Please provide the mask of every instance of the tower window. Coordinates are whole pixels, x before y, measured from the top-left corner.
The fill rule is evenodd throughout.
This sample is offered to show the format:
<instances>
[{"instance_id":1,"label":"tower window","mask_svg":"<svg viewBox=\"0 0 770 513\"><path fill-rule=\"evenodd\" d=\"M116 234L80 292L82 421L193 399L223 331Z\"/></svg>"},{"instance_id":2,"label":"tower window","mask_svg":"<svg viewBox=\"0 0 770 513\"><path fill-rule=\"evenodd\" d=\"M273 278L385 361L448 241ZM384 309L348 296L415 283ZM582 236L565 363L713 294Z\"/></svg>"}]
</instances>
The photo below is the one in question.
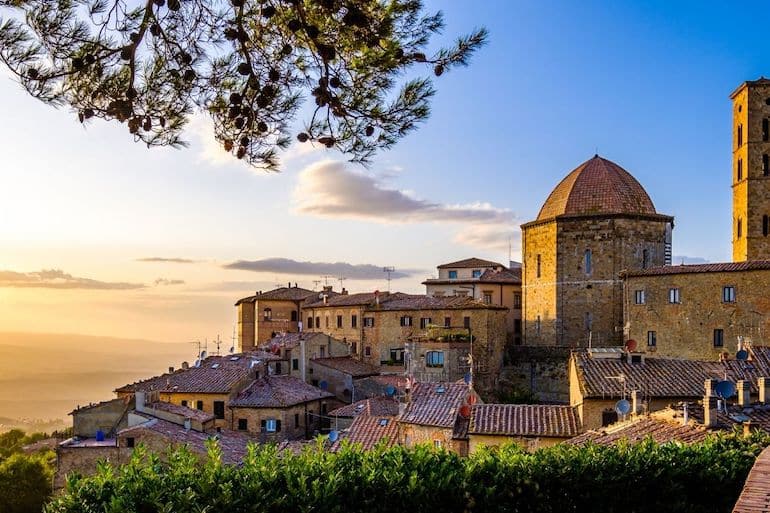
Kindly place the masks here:
<instances>
[{"instance_id":1,"label":"tower window","mask_svg":"<svg viewBox=\"0 0 770 513\"><path fill-rule=\"evenodd\" d=\"M766 118L765 117L762 121L762 140L767 142L770 137L770 121Z\"/></svg>"},{"instance_id":2,"label":"tower window","mask_svg":"<svg viewBox=\"0 0 770 513\"><path fill-rule=\"evenodd\" d=\"M737 181L741 181L743 178L743 161L742 159L738 159L737 164Z\"/></svg>"},{"instance_id":3,"label":"tower window","mask_svg":"<svg viewBox=\"0 0 770 513\"><path fill-rule=\"evenodd\" d=\"M741 238L742 236L742 219L738 219L737 222L736 230L737 234L737 238Z\"/></svg>"},{"instance_id":4,"label":"tower window","mask_svg":"<svg viewBox=\"0 0 770 513\"><path fill-rule=\"evenodd\" d=\"M763 235L767 237L769 233L770 235L770 217L767 215L763 215L763 219L762 223L763 227Z\"/></svg>"},{"instance_id":5,"label":"tower window","mask_svg":"<svg viewBox=\"0 0 770 513\"><path fill-rule=\"evenodd\" d=\"M272 310L269 308L265 308L263 312L263 316L266 321L271 320L272 318Z\"/></svg>"},{"instance_id":6,"label":"tower window","mask_svg":"<svg viewBox=\"0 0 770 513\"><path fill-rule=\"evenodd\" d=\"M645 290L636 290L635 293L635 304L640 305L645 304L646 300L645 294Z\"/></svg>"},{"instance_id":7,"label":"tower window","mask_svg":"<svg viewBox=\"0 0 770 513\"><path fill-rule=\"evenodd\" d=\"M713 336L713 346L716 347L723 347L724 345L724 330L722 329L714 329Z\"/></svg>"},{"instance_id":8,"label":"tower window","mask_svg":"<svg viewBox=\"0 0 770 513\"><path fill-rule=\"evenodd\" d=\"M722 300L726 303L734 303L736 299L735 298L735 286L723 286L723 296Z\"/></svg>"},{"instance_id":9,"label":"tower window","mask_svg":"<svg viewBox=\"0 0 770 513\"><path fill-rule=\"evenodd\" d=\"M586 249L584 255L584 263L585 273L589 276L592 272L592 254L590 249Z\"/></svg>"},{"instance_id":10,"label":"tower window","mask_svg":"<svg viewBox=\"0 0 770 513\"><path fill-rule=\"evenodd\" d=\"M737 128L737 146L739 147L743 145L743 128L742 124L739 124Z\"/></svg>"},{"instance_id":11,"label":"tower window","mask_svg":"<svg viewBox=\"0 0 770 513\"><path fill-rule=\"evenodd\" d=\"M657 344L656 332L654 331L648 331L647 334L647 343L648 347L655 347Z\"/></svg>"},{"instance_id":12,"label":"tower window","mask_svg":"<svg viewBox=\"0 0 770 513\"><path fill-rule=\"evenodd\" d=\"M541 256L539 253L536 258L536 277L539 278L541 277Z\"/></svg>"},{"instance_id":13,"label":"tower window","mask_svg":"<svg viewBox=\"0 0 770 513\"><path fill-rule=\"evenodd\" d=\"M770 176L770 156L767 155L769 154L763 154L762 159L762 163L763 175L766 176Z\"/></svg>"}]
</instances>

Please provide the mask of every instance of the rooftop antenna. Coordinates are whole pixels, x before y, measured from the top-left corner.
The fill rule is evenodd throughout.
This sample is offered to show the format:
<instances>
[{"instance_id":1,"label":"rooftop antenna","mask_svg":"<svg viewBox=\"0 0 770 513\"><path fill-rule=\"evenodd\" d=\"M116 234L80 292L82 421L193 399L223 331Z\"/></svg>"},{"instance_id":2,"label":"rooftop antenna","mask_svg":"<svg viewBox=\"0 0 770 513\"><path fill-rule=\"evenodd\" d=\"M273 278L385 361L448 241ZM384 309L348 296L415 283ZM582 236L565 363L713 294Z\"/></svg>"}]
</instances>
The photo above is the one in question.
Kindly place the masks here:
<instances>
[{"instance_id":1,"label":"rooftop antenna","mask_svg":"<svg viewBox=\"0 0 770 513\"><path fill-rule=\"evenodd\" d=\"M317 289L321 282L321 280L313 280L314 285L314 289L313 289L315 292L316 287Z\"/></svg>"},{"instance_id":2,"label":"rooftop antenna","mask_svg":"<svg viewBox=\"0 0 770 513\"><path fill-rule=\"evenodd\" d=\"M512 238L510 234L509 233L508 242L508 250L509 248L508 260L509 266L511 265L510 263L512 260Z\"/></svg>"},{"instance_id":3,"label":"rooftop antenna","mask_svg":"<svg viewBox=\"0 0 770 513\"><path fill-rule=\"evenodd\" d=\"M231 342L232 344L229 351L231 354L234 353L235 349L236 333L236 327L234 323L233 328L233 333L231 338Z\"/></svg>"},{"instance_id":4,"label":"rooftop antenna","mask_svg":"<svg viewBox=\"0 0 770 513\"><path fill-rule=\"evenodd\" d=\"M322 275L321 277L323 280L325 288L327 285L328 287L328 282L330 278L334 278L332 276L328 275Z\"/></svg>"},{"instance_id":5,"label":"rooftop antenna","mask_svg":"<svg viewBox=\"0 0 770 513\"><path fill-rule=\"evenodd\" d=\"M216 341L214 342L216 346L216 355L219 356L220 356L220 347L222 342L220 339L220 337L218 333Z\"/></svg>"},{"instance_id":6,"label":"rooftop antenna","mask_svg":"<svg viewBox=\"0 0 770 513\"><path fill-rule=\"evenodd\" d=\"M344 281L348 280L347 279L346 277L340 276L336 279L338 279L340 283L340 289L341 291L344 287Z\"/></svg>"},{"instance_id":7,"label":"rooftop antenna","mask_svg":"<svg viewBox=\"0 0 770 513\"><path fill-rule=\"evenodd\" d=\"M202 346L200 340L196 340L189 343L197 345L197 347L196 358L200 359L201 349Z\"/></svg>"},{"instance_id":8,"label":"rooftop antenna","mask_svg":"<svg viewBox=\"0 0 770 513\"><path fill-rule=\"evenodd\" d=\"M383 267L383 273L384 271L387 275L388 288L388 292L390 292L391 276L395 271L395 268L392 266L385 266L387 267Z\"/></svg>"}]
</instances>

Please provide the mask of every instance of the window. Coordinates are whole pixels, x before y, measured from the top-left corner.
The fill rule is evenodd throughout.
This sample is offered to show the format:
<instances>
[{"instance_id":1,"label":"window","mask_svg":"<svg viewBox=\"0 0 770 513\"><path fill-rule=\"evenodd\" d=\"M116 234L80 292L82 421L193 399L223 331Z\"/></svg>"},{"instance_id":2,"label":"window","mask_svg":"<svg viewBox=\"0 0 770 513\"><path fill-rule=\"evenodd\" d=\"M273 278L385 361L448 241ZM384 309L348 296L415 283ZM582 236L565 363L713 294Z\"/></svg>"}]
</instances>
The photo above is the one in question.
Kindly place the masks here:
<instances>
[{"instance_id":1,"label":"window","mask_svg":"<svg viewBox=\"0 0 770 513\"><path fill-rule=\"evenodd\" d=\"M317 387L318 387L319 383L319 380L317 379L312 379L311 382L312 386ZM312 374L312 367L310 370Z\"/></svg>"},{"instance_id":2,"label":"window","mask_svg":"<svg viewBox=\"0 0 770 513\"><path fill-rule=\"evenodd\" d=\"M770 217L767 215L763 215L763 235L767 237L770 232Z\"/></svg>"},{"instance_id":3,"label":"window","mask_svg":"<svg viewBox=\"0 0 770 513\"><path fill-rule=\"evenodd\" d=\"M517 334L521 334L522 322L520 319L514 319L514 333Z\"/></svg>"},{"instance_id":4,"label":"window","mask_svg":"<svg viewBox=\"0 0 770 513\"><path fill-rule=\"evenodd\" d=\"M364 317L363 320L364 327L374 327L375 323L374 321L375 321L373 317Z\"/></svg>"},{"instance_id":5,"label":"window","mask_svg":"<svg viewBox=\"0 0 770 513\"><path fill-rule=\"evenodd\" d=\"M295 413L294 416L294 423L295 429L300 427L300 415L297 413Z\"/></svg>"},{"instance_id":6,"label":"window","mask_svg":"<svg viewBox=\"0 0 770 513\"><path fill-rule=\"evenodd\" d=\"M541 277L541 256L539 253L536 258L536 277L539 278Z\"/></svg>"},{"instance_id":7,"label":"window","mask_svg":"<svg viewBox=\"0 0 770 513\"><path fill-rule=\"evenodd\" d=\"M451 317L445 317L444 320L444 327L451 327Z\"/></svg>"},{"instance_id":8,"label":"window","mask_svg":"<svg viewBox=\"0 0 770 513\"><path fill-rule=\"evenodd\" d=\"M248 420L244 418L239 418L241 419L238 419L237 429L240 431L246 431L248 428Z\"/></svg>"},{"instance_id":9,"label":"window","mask_svg":"<svg viewBox=\"0 0 770 513\"><path fill-rule=\"evenodd\" d=\"M635 293L635 304L640 305L645 304L645 291L643 290L636 290Z\"/></svg>"},{"instance_id":10,"label":"window","mask_svg":"<svg viewBox=\"0 0 770 513\"><path fill-rule=\"evenodd\" d=\"M607 409L602 412L602 427L605 427L615 423L618 421L618 413L613 409Z\"/></svg>"},{"instance_id":11,"label":"window","mask_svg":"<svg viewBox=\"0 0 770 513\"><path fill-rule=\"evenodd\" d=\"M307 325L308 329L312 329L313 327L313 319L312 317L308 317L307 320Z\"/></svg>"},{"instance_id":12,"label":"window","mask_svg":"<svg viewBox=\"0 0 770 513\"><path fill-rule=\"evenodd\" d=\"M455 270L450 270L448 273L449 280L450 279L457 279L458 275L457 271Z\"/></svg>"},{"instance_id":13,"label":"window","mask_svg":"<svg viewBox=\"0 0 770 513\"><path fill-rule=\"evenodd\" d=\"M422 329L426 329L432 322L431 318L421 318L420 321L420 328Z\"/></svg>"},{"instance_id":14,"label":"window","mask_svg":"<svg viewBox=\"0 0 770 513\"><path fill-rule=\"evenodd\" d=\"M444 355L443 351L427 351L425 357L425 361L426 367L439 368L444 366Z\"/></svg>"},{"instance_id":15,"label":"window","mask_svg":"<svg viewBox=\"0 0 770 513\"><path fill-rule=\"evenodd\" d=\"M319 348L319 352L320 358L325 358L326 356L326 347L324 346L320 346Z\"/></svg>"},{"instance_id":16,"label":"window","mask_svg":"<svg viewBox=\"0 0 770 513\"><path fill-rule=\"evenodd\" d=\"M741 181L743 178L743 161L742 159L738 159L737 164L737 168L736 177L737 175L736 181Z\"/></svg>"},{"instance_id":17,"label":"window","mask_svg":"<svg viewBox=\"0 0 770 513\"><path fill-rule=\"evenodd\" d=\"M365 346L365 350L364 352L365 356L370 357L371 355L371 346Z\"/></svg>"},{"instance_id":18,"label":"window","mask_svg":"<svg viewBox=\"0 0 770 513\"><path fill-rule=\"evenodd\" d=\"M472 278L480 278L481 276L481 270L473 270L472 273Z\"/></svg>"},{"instance_id":19,"label":"window","mask_svg":"<svg viewBox=\"0 0 770 513\"><path fill-rule=\"evenodd\" d=\"M315 327L318 329L322 328L321 327L320 316L316 316L315 321Z\"/></svg>"},{"instance_id":20,"label":"window","mask_svg":"<svg viewBox=\"0 0 770 513\"><path fill-rule=\"evenodd\" d=\"M735 288L734 286L723 286L723 296L722 300L726 303L733 303L736 301Z\"/></svg>"},{"instance_id":21,"label":"window","mask_svg":"<svg viewBox=\"0 0 770 513\"><path fill-rule=\"evenodd\" d=\"M678 288L672 288L670 289L669 290L669 303L673 304L677 304L681 303L680 293L680 289Z\"/></svg>"},{"instance_id":22,"label":"window","mask_svg":"<svg viewBox=\"0 0 770 513\"><path fill-rule=\"evenodd\" d=\"M330 319L328 315L325 318L325 327L328 329L330 325Z\"/></svg>"},{"instance_id":23,"label":"window","mask_svg":"<svg viewBox=\"0 0 770 513\"><path fill-rule=\"evenodd\" d=\"M592 272L592 253L590 249L586 249L584 253L584 266L585 274L590 275Z\"/></svg>"},{"instance_id":24,"label":"window","mask_svg":"<svg viewBox=\"0 0 770 513\"><path fill-rule=\"evenodd\" d=\"M269 308L265 308L263 312L264 321L265 320L271 320L272 318L272 310Z\"/></svg>"},{"instance_id":25,"label":"window","mask_svg":"<svg viewBox=\"0 0 770 513\"><path fill-rule=\"evenodd\" d=\"M514 298L513 302L514 306L514 309L521 309L522 307L522 301L521 294L519 293L514 293Z\"/></svg>"},{"instance_id":26,"label":"window","mask_svg":"<svg viewBox=\"0 0 770 513\"><path fill-rule=\"evenodd\" d=\"M483 302L486 304L491 304L492 302L492 292L485 292L487 291L483 292Z\"/></svg>"},{"instance_id":27,"label":"window","mask_svg":"<svg viewBox=\"0 0 770 513\"><path fill-rule=\"evenodd\" d=\"M291 322L297 322L298 318L298 314L297 311L292 311L290 317Z\"/></svg>"},{"instance_id":28,"label":"window","mask_svg":"<svg viewBox=\"0 0 770 513\"><path fill-rule=\"evenodd\" d=\"M539 336L541 333L541 317L539 314L536 319L535 328L536 334Z\"/></svg>"},{"instance_id":29,"label":"window","mask_svg":"<svg viewBox=\"0 0 770 513\"><path fill-rule=\"evenodd\" d=\"M437 449L441 449L443 445L443 442L440 440L434 440L434 447Z\"/></svg>"},{"instance_id":30,"label":"window","mask_svg":"<svg viewBox=\"0 0 770 513\"><path fill-rule=\"evenodd\" d=\"M723 347L724 345L724 330L722 329L714 329L713 336L713 346L716 347Z\"/></svg>"},{"instance_id":31,"label":"window","mask_svg":"<svg viewBox=\"0 0 770 513\"><path fill-rule=\"evenodd\" d=\"M281 421L276 419L266 419L261 421L261 427L263 432L281 432Z\"/></svg>"},{"instance_id":32,"label":"window","mask_svg":"<svg viewBox=\"0 0 770 513\"><path fill-rule=\"evenodd\" d=\"M737 225L736 230L737 234L737 238L741 238L742 236L742 219L739 218L737 221Z\"/></svg>"},{"instance_id":33,"label":"window","mask_svg":"<svg viewBox=\"0 0 770 513\"><path fill-rule=\"evenodd\" d=\"M343 316L341 315L337 315L336 323L337 327L338 328L342 328L343 324Z\"/></svg>"},{"instance_id":34,"label":"window","mask_svg":"<svg viewBox=\"0 0 770 513\"><path fill-rule=\"evenodd\" d=\"M299 368L299 359L295 358L296 359L292 359L292 370L298 370Z\"/></svg>"},{"instance_id":35,"label":"window","mask_svg":"<svg viewBox=\"0 0 770 513\"><path fill-rule=\"evenodd\" d=\"M766 142L767 141L769 140L770 134L770 124L767 118L766 118L762 120L762 140Z\"/></svg>"},{"instance_id":36,"label":"window","mask_svg":"<svg viewBox=\"0 0 770 513\"><path fill-rule=\"evenodd\" d=\"M590 312L586 312L584 318L584 326L586 330L590 331L592 328L592 313Z\"/></svg>"},{"instance_id":37,"label":"window","mask_svg":"<svg viewBox=\"0 0 770 513\"><path fill-rule=\"evenodd\" d=\"M203 406L203 402L202 400L198 400L197 402L196 400L196 409L203 411L204 407Z\"/></svg>"},{"instance_id":38,"label":"window","mask_svg":"<svg viewBox=\"0 0 770 513\"><path fill-rule=\"evenodd\" d=\"M357 314L356 316L355 314L351 316L351 327L353 328L357 328Z\"/></svg>"},{"instance_id":39,"label":"window","mask_svg":"<svg viewBox=\"0 0 770 513\"><path fill-rule=\"evenodd\" d=\"M188 401L186 400L182 400L181 402L181 406L186 407L188 406Z\"/></svg>"},{"instance_id":40,"label":"window","mask_svg":"<svg viewBox=\"0 0 770 513\"><path fill-rule=\"evenodd\" d=\"M648 249L644 249L642 253L642 269L647 269L649 266L649 251Z\"/></svg>"},{"instance_id":41,"label":"window","mask_svg":"<svg viewBox=\"0 0 770 513\"><path fill-rule=\"evenodd\" d=\"M403 328L404 327L412 326L412 317L410 316L402 316L400 319L400 324Z\"/></svg>"},{"instance_id":42,"label":"window","mask_svg":"<svg viewBox=\"0 0 770 513\"><path fill-rule=\"evenodd\" d=\"M390 352L390 361L391 361L397 364L404 364L404 348L396 348L394 349L390 349L389 354Z\"/></svg>"},{"instance_id":43,"label":"window","mask_svg":"<svg viewBox=\"0 0 770 513\"><path fill-rule=\"evenodd\" d=\"M126 447L130 448L134 448L135 446L135 438L133 437L127 437L126 440Z\"/></svg>"},{"instance_id":44,"label":"window","mask_svg":"<svg viewBox=\"0 0 770 513\"><path fill-rule=\"evenodd\" d=\"M469 329L471 326L471 319L469 316L465 316L463 319L463 327L467 329Z\"/></svg>"},{"instance_id":45,"label":"window","mask_svg":"<svg viewBox=\"0 0 770 513\"><path fill-rule=\"evenodd\" d=\"M656 332L654 331L648 331L647 334L647 346L650 347L656 347L657 340L656 337Z\"/></svg>"},{"instance_id":46,"label":"window","mask_svg":"<svg viewBox=\"0 0 770 513\"><path fill-rule=\"evenodd\" d=\"M225 417L225 402L223 401L214 401L213 403L214 415L216 419L224 419Z\"/></svg>"},{"instance_id":47,"label":"window","mask_svg":"<svg viewBox=\"0 0 770 513\"><path fill-rule=\"evenodd\" d=\"M743 142L743 125L739 124L737 128L737 145L738 147L742 146Z\"/></svg>"},{"instance_id":48,"label":"window","mask_svg":"<svg viewBox=\"0 0 770 513\"><path fill-rule=\"evenodd\" d=\"M770 176L770 156L767 155L769 154L763 154L762 159L763 176Z\"/></svg>"},{"instance_id":49,"label":"window","mask_svg":"<svg viewBox=\"0 0 770 513\"><path fill-rule=\"evenodd\" d=\"M357 342L355 341L351 343L351 353L354 355L358 354L357 353Z\"/></svg>"}]
</instances>

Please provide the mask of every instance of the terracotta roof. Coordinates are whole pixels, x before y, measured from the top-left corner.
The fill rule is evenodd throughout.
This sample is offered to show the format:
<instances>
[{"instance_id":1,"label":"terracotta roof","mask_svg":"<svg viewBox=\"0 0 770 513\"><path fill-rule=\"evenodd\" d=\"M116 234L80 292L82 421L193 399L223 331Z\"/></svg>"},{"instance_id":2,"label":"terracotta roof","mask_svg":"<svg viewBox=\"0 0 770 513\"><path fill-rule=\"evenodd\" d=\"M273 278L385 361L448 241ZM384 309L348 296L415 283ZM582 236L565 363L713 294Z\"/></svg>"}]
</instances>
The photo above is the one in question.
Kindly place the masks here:
<instances>
[{"instance_id":1,"label":"terracotta roof","mask_svg":"<svg viewBox=\"0 0 770 513\"><path fill-rule=\"evenodd\" d=\"M302 301L311 296L319 294L319 292L296 287L281 287L268 291L258 293L255 295L239 299L235 304L235 307L242 303L253 302L260 300L274 300L278 301L282 300L289 301ZM331 294L336 294L332 292Z\"/></svg>"},{"instance_id":2,"label":"terracotta roof","mask_svg":"<svg viewBox=\"0 0 770 513\"><path fill-rule=\"evenodd\" d=\"M623 385L617 377L621 375L625 376L626 391L638 389L647 397L698 398L704 395L704 380L709 379L723 380L726 372L729 379L736 381L742 379L751 380L753 393L757 393L756 382L757 378L770 375L770 347L755 346L750 349L751 359L746 362L731 360L724 362L661 358L647 356L642 364L632 363L616 358L606 358L592 357L588 351L573 351L572 357L577 365L578 384L584 397L603 398L616 398L622 395Z\"/></svg>"},{"instance_id":3,"label":"terracotta roof","mask_svg":"<svg viewBox=\"0 0 770 513\"><path fill-rule=\"evenodd\" d=\"M770 512L770 448L765 448L757 458L748 476L743 489L733 510L733 513L766 513Z\"/></svg>"},{"instance_id":4,"label":"terracotta roof","mask_svg":"<svg viewBox=\"0 0 770 513\"><path fill-rule=\"evenodd\" d=\"M382 441L387 448L395 445L398 439L398 424L395 416L356 416L344 437L349 443L359 445L364 450L371 450ZM331 446L331 451L336 452L340 446L339 440Z\"/></svg>"},{"instance_id":5,"label":"terracotta roof","mask_svg":"<svg viewBox=\"0 0 770 513\"><path fill-rule=\"evenodd\" d=\"M100 407L109 404L114 404L121 403L121 401L124 405L128 405L131 399L130 397L124 397L101 401L96 403L91 403L87 405L82 406L78 405L78 407L70 412L69 411L69 415L86 411L91 409Z\"/></svg>"},{"instance_id":6,"label":"terracotta roof","mask_svg":"<svg viewBox=\"0 0 770 513\"><path fill-rule=\"evenodd\" d=\"M363 415L366 416L393 416L397 415L399 410L398 403L393 397L384 396L372 397L374 398L365 399L340 407L328 413L329 417L343 417L350 418Z\"/></svg>"},{"instance_id":7,"label":"terracotta roof","mask_svg":"<svg viewBox=\"0 0 770 513\"><path fill-rule=\"evenodd\" d=\"M361 306L366 308L387 311L427 310L448 309L507 309L498 305L489 305L469 297L453 296L436 297L425 295L415 295L396 292L392 293L382 292L379 294L379 305L376 304L376 295L372 293L366 293L343 295L332 297L325 303L321 300L308 303L305 307L314 308L349 306Z\"/></svg>"},{"instance_id":8,"label":"terracotta roof","mask_svg":"<svg viewBox=\"0 0 770 513\"><path fill-rule=\"evenodd\" d=\"M333 397L333 394L310 385L299 378L284 375L265 377L255 380L232 400L229 407L258 408L283 408L312 401Z\"/></svg>"},{"instance_id":9,"label":"terracotta roof","mask_svg":"<svg viewBox=\"0 0 770 513\"><path fill-rule=\"evenodd\" d=\"M331 357L311 359L312 363L321 365L355 377L365 377L379 374L379 368L346 355L345 357Z\"/></svg>"},{"instance_id":10,"label":"terracotta roof","mask_svg":"<svg viewBox=\"0 0 770 513\"><path fill-rule=\"evenodd\" d=\"M604 214L657 214L652 201L642 186L631 174L615 163L596 155L567 175L551 193L541 209L536 220L544 220L563 215L574 216Z\"/></svg>"},{"instance_id":11,"label":"terracotta roof","mask_svg":"<svg viewBox=\"0 0 770 513\"><path fill-rule=\"evenodd\" d=\"M496 262L495 262L474 257L469 258L458 261L437 266L438 269L453 268L463 268L496 267L506 267L501 264Z\"/></svg>"},{"instance_id":12,"label":"terracotta roof","mask_svg":"<svg viewBox=\"0 0 770 513\"><path fill-rule=\"evenodd\" d=\"M217 438L219 446L222 450L222 459L225 464L240 464L247 453L248 444L257 442L252 438L240 432L224 429L216 433L207 433L194 430L186 430L183 426L159 419L153 418L147 422L121 430L118 434L119 437L130 436L140 436L144 433L159 435L167 440L167 444L185 445L193 452L201 454L207 454L206 442L212 438Z\"/></svg>"},{"instance_id":13,"label":"terracotta roof","mask_svg":"<svg viewBox=\"0 0 770 513\"><path fill-rule=\"evenodd\" d=\"M376 296L375 292L367 293L345 294L341 294L328 297L325 304L322 297L318 297L308 298L304 307L316 308L328 306L366 306L375 304ZM379 295L381 301L385 300L390 294L387 292L380 292Z\"/></svg>"},{"instance_id":14,"label":"terracotta roof","mask_svg":"<svg viewBox=\"0 0 770 513\"><path fill-rule=\"evenodd\" d=\"M469 430L469 434L514 436L528 436L575 437L581 430L581 424L575 408L570 406L558 405L493 404L477 404L472 407Z\"/></svg>"},{"instance_id":15,"label":"terracotta roof","mask_svg":"<svg viewBox=\"0 0 770 513\"><path fill-rule=\"evenodd\" d=\"M406 386L406 377L402 374L392 375L378 375L354 380L353 386L354 394L354 399L360 399L386 395L388 386L392 386L396 389L398 394L404 394Z\"/></svg>"},{"instance_id":16,"label":"terracotta roof","mask_svg":"<svg viewBox=\"0 0 770 513\"><path fill-rule=\"evenodd\" d=\"M147 404L147 407L177 415L204 423L214 419L214 415L203 411L163 401L159 401Z\"/></svg>"},{"instance_id":17,"label":"terracotta roof","mask_svg":"<svg viewBox=\"0 0 770 513\"><path fill-rule=\"evenodd\" d=\"M411 398L403 414L399 417L400 422L413 424L434 426L448 428L454 428L459 409L463 401L469 394L468 385L456 383L416 383L411 392Z\"/></svg>"},{"instance_id":18,"label":"terracotta roof","mask_svg":"<svg viewBox=\"0 0 770 513\"><path fill-rule=\"evenodd\" d=\"M430 278L421 283L424 285L461 284L481 283L504 284L512 284L514 285L522 283L521 272L521 268L511 269L504 269L498 270L488 269L478 278L444 279L440 279Z\"/></svg>"},{"instance_id":19,"label":"terracotta roof","mask_svg":"<svg viewBox=\"0 0 770 513\"><path fill-rule=\"evenodd\" d=\"M692 264L654 267L646 269L629 270L621 272L621 276L630 277L668 275L681 274L704 273L729 272L742 272L760 270L770 270L770 260L756 260L752 261L700 264Z\"/></svg>"},{"instance_id":20,"label":"terracotta roof","mask_svg":"<svg viewBox=\"0 0 770 513\"><path fill-rule=\"evenodd\" d=\"M224 356L211 356L203 360L199 367L192 366L187 369L179 369L172 373L168 373L131 384L125 385L115 390L119 393L128 393L138 391L155 391L185 393L213 393L222 394L231 393L237 384L248 377L251 361L263 361L280 359L276 356L262 351L256 351Z\"/></svg>"},{"instance_id":21,"label":"terracotta roof","mask_svg":"<svg viewBox=\"0 0 770 513\"><path fill-rule=\"evenodd\" d=\"M317 337L322 337L325 339L329 337L326 334L317 332L303 332L299 333L283 333L277 335L268 341L260 345L260 347L266 350L276 347L290 349L297 347L301 340L309 341Z\"/></svg>"}]
</instances>

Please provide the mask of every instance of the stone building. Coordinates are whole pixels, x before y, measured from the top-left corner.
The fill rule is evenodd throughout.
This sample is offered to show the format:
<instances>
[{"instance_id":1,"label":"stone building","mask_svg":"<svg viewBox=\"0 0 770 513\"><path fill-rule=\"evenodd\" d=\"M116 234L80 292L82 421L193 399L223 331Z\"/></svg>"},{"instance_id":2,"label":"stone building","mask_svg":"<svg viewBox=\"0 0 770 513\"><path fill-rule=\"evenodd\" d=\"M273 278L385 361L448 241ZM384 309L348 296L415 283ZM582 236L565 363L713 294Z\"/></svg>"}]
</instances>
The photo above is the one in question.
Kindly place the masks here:
<instances>
[{"instance_id":1,"label":"stone building","mask_svg":"<svg viewBox=\"0 0 770 513\"><path fill-rule=\"evenodd\" d=\"M770 259L770 80L763 77L758 80L744 82L730 96L733 102L733 140L732 144L733 166L733 262Z\"/></svg>"},{"instance_id":2,"label":"stone building","mask_svg":"<svg viewBox=\"0 0 770 513\"><path fill-rule=\"evenodd\" d=\"M554 189L542 207L536 220L522 225L522 249L523 261L522 288L524 299L524 335L526 343L532 345L553 345L577 347L618 345L623 342L623 287L619 275L622 270L646 268L670 263L673 217L657 213L649 196L637 180L617 164L596 155L567 175Z\"/></svg>"},{"instance_id":3,"label":"stone building","mask_svg":"<svg viewBox=\"0 0 770 513\"><path fill-rule=\"evenodd\" d=\"M765 334L770 332L770 261L743 261L745 262L671 266L625 272L624 285L625 320L629 328L628 337L636 342L637 350L672 357L715 360L724 353L734 356L740 345L768 345Z\"/></svg>"},{"instance_id":4,"label":"stone building","mask_svg":"<svg viewBox=\"0 0 770 513\"><path fill-rule=\"evenodd\" d=\"M333 393L340 400L348 403L357 400L354 380L375 376L380 373L378 367L349 356L342 357L328 357L312 359L309 364L308 375L308 381L314 386L318 386Z\"/></svg>"},{"instance_id":5,"label":"stone building","mask_svg":"<svg viewBox=\"0 0 770 513\"><path fill-rule=\"evenodd\" d=\"M299 332L297 333L281 333L260 346L262 350L280 357L288 369L288 374L308 382L312 382L313 376L309 373L310 361L317 358L338 357L350 356L350 348L347 343L320 332Z\"/></svg>"},{"instance_id":6,"label":"stone building","mask_svg":"<svg viewBox=\"0 0 770 513\"><path fill-rule=\"evenodd\" d=\"M521 264L516 262L510 262L510 268L506 268L502 264L474 257L437 266L438 277L426 279L423 283L426 287L426 294L430 296L467 296L488 304L493 304L507 307L506 324L509 344L518 345L522 343L522 329L521 318L522 306L521 283Z\"/></svg>"}]
</instances>

